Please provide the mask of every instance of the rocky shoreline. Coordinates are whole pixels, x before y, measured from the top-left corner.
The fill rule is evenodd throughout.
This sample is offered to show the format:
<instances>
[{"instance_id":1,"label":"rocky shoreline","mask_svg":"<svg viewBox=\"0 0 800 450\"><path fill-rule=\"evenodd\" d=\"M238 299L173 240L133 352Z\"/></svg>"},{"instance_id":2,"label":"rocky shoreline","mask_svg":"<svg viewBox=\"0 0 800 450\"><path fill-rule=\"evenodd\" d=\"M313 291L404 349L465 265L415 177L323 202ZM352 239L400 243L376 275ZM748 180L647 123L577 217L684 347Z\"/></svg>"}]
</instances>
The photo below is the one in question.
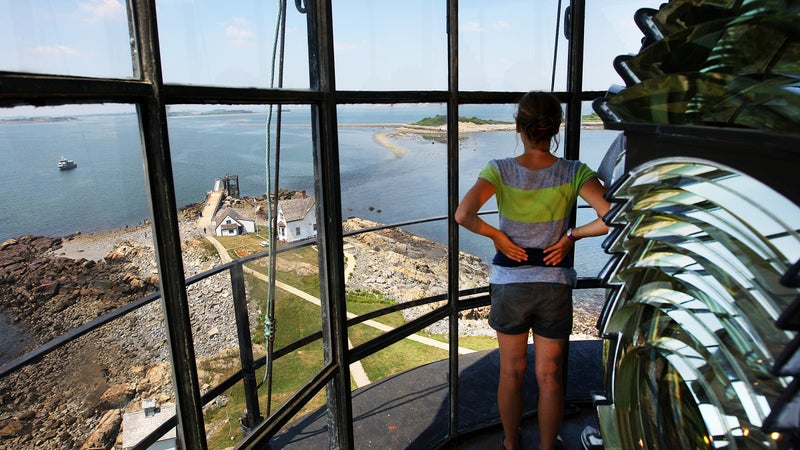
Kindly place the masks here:
<instances>
[{"instance_id":1,"label":"rocky shoreline","mask_svg":"<svg viewBox=\"0 0 800 450\"><path fill-rule=\"evenodd\" d=\"M0 380L0 446L19 449L120 448L122 413L138 409L142 398L156 398L161 404L175 402L160 299L106 325ZM0 244L0 308L26 327L38 345L158 289L158 278L149 226L106 233L55 238L24 236ZM387 229L346 237L345 253L356 261L347 279L347 290L379 291L385 296L402 302L447 292L447 252L444 246L400 230ZM188 287L196 356L204 390L219 381L203 370L205 362L238 348L230 282L226 273L207 278ZM210 253L194 223L198 212L191 208L183 211L180 225L185 273L188 277L214 268L221 261L216 253ZM461 254L460 289L485 286L488 269L478 257ZM462 313L459 335L494 335L485 322L488 307ZM576 335L596 339L594 324L600 307L582 308L576 299ZM345 230L372 228L380 224L352 218L343 223ZM433 305L406 310L408 320L430 311ZM446 333L445 321L429 326L432 333Z\"/></svg>"},{"instance_id":2,"label":"rocky shoreline","mask_svg":"<svg viewBox=\"0 0 800 450\"><path fill-rule=\"evenodd\" d=\"M175 402L161 302L157 300L99 328L0 380L0 447L17 449L122 448L119 431L124 411L137 410L142 398L155 398L162 404ZM3 311L11 315L39 345L158 289L158 278L149 226L92 235L57 238L23 236L0 244L0 294ZM190 310L198 364L238 345L229 282L212 277L189 286ZM192 219L181 221L185 273L187 277L210 269L220 261L202 251ZM209 374L200 373L201 379L209 379Z\"/></svg>"}]
</instances>

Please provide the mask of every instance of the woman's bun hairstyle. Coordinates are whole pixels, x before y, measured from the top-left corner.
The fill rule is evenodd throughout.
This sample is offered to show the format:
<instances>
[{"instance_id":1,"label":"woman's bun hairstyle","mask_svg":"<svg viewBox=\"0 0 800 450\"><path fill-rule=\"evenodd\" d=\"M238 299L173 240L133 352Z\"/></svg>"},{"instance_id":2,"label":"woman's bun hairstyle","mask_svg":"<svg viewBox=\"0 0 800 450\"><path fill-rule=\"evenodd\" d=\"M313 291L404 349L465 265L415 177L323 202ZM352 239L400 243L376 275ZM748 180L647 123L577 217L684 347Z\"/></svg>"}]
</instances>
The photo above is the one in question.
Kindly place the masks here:
<instances>
[{"instance_id":1,"label":"woman's bun hairstyle","mask_svg":"<svg viewBox=\"0 0 800 450\"><path fill-rule=\"evenodd\" d=\"M549 143L552 138L558 135L563 118L563 111L560 102L552 95L546 92L532 91L524 95L520 101L518 106L518 110L515 118L520 131L526 135L529 139L535 142L546 141ZM556 141L556 148L558 144Z\"/></svg>"}]
</instances>

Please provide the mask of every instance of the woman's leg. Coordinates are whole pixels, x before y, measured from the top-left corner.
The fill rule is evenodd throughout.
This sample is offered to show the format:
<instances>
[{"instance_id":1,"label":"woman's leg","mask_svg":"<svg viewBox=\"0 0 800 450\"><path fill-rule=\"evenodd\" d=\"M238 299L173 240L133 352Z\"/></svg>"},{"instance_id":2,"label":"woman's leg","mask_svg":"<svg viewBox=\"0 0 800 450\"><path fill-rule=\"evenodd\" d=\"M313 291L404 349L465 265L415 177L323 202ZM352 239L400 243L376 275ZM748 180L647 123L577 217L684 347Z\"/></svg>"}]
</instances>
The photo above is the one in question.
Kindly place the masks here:
<instances>
[{"instance_id":1,"label":"woman's leg","mask_svg":"<svg viewBox=\"0 0 800 450\"><path fill-rule=\"evenodd\" d=\"M538 415L540 434L540 450L553 450L562 421L564 409L564 392L562 384L562 372L563 356L567 339L553 339L534 334L535 369L539 392Z\"/></svg>"},{"instance_id":2,"label":"woman's leg","mask_svg":"<svg viewBox=\"0 0 800 450\"><path fill-rule=\"evenodd\" d=\"M523 403L523 384L527 363L527 345L528 333L516 334L506 334L497 332L498 343L500 352L500 372L497 396L499 412L505 435L504 448L508 450L518 450L519 438L519 429L521 422Z\"/></svg>"}]
</instances>

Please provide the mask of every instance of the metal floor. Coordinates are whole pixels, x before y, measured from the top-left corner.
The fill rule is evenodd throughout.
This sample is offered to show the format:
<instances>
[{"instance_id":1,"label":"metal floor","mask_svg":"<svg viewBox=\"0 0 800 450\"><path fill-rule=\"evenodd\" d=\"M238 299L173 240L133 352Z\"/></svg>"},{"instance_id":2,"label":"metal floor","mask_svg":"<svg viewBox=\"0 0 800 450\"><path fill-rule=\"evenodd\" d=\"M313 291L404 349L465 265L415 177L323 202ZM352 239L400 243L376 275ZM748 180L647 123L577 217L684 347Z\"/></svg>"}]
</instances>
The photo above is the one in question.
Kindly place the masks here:
<instances>
[{"instance_id":1,"label":"metal floor","mask_svg":"<svg viewBox=\"0 0 800 450\"><path fill-rule=\"evenodd\" d=\"M499 354L497 349L461 356L459 364L459 427L461 435L457 441L440 446L448 430L449 393L447 376L448 366L447 360L422 366L375 383L355 391L353 395L354 437L356 449L420 449L443 448L464 450L481 449L500 449L500 429L496 401ZM570 342L567 390L568 409L561 432L568 449L581 449L580 436L585 426L599 427L591 400L593 393L602 391L602 340ZM328 448L327 421L323 410L319 410L286 427L269 442L272 449L313 449ZM532 363L526 376L525 411L522 440L525 449L536 449L539 442L535 411L537 392ZM533 347L529 346L529 357L532 362Z\"/></svg>"}]
</instances>

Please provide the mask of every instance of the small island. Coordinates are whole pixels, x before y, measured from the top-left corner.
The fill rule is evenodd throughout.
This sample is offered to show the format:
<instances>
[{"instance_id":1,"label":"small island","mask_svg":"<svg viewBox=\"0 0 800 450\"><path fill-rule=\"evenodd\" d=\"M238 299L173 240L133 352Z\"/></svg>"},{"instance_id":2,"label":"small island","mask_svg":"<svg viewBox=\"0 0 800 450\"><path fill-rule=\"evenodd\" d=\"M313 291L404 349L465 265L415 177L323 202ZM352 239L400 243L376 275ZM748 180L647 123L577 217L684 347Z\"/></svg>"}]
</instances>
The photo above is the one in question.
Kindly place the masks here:
<instances>
[{"instance_id":1,"label":"small island","mask_svg":"<svg viewBox=\"0 0 800 450\"><path fill-rule=\"evenodd\" d=\"M447 115L436 115L432 117L426 117L414 123L395 125L383 125L382 127L390 127L394 130L376 133L374 137L379 144L393 152L397 157L405 155L408 151L391 140L401 139L411 134L418 135L425 139L435 142L446 143L447 125ZM458 127L459 139L468 138L468 133L501 131L516 131L516 124L512 121L504 121L458 116ZM604 125L597 114L594 113L582 116L581 129L602 129Z\"/></svg>"}]
</instances>

